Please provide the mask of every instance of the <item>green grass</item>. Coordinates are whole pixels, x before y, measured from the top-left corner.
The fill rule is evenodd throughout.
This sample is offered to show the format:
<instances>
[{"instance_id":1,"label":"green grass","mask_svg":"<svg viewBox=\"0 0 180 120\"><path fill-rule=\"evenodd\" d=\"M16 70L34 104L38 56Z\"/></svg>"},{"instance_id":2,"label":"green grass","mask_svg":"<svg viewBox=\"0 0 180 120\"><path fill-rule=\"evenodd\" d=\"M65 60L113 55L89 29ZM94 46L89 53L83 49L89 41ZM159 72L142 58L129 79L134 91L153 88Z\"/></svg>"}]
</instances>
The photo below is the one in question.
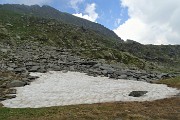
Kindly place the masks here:
<instances>
[{"instance_id":1,"label":"green grass","mask_svg":"<svg viewBox=\"0 0 180 120\"><path fill-rule=\"evenodd\" d=\"M180 76L178 76L178 77L166 79L163 79L156 82L160 84L165 84L171 87L175 87L180 89Z\"/></svg>"}]
</instances>

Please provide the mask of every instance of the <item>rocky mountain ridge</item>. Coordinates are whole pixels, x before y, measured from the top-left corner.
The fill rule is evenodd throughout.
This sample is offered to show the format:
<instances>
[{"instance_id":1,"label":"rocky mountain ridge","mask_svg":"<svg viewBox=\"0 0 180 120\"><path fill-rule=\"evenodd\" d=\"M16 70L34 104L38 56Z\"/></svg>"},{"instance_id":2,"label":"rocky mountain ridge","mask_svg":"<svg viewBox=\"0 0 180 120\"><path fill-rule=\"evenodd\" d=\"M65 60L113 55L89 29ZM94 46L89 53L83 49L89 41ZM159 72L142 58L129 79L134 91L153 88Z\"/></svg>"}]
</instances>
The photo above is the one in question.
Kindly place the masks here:
<instances>
[{"instance_id":1,"label":"rocky mountain ridge","mask_svg":"<svg viewBox=\"0 0 180 120\"><path fill-rule=\"evenodd\" d=\"M122 41L121 38L120 38L112 31L100 24L89 21L72 15L71 14L59 11L56 9L50 6L46 5L44 5L41 7L38 5L26 6L28 5L11 4L3 4L5 5L0 5L0 10L6 10L11 11L25 15L35 16L37 17L49 19L53 19L66 23L75 25L80 27L84 27L86 29L91 29L95 31L100 34L104 35L104 36L119 40L120 41Z\"/></svg>"}]
</instances>

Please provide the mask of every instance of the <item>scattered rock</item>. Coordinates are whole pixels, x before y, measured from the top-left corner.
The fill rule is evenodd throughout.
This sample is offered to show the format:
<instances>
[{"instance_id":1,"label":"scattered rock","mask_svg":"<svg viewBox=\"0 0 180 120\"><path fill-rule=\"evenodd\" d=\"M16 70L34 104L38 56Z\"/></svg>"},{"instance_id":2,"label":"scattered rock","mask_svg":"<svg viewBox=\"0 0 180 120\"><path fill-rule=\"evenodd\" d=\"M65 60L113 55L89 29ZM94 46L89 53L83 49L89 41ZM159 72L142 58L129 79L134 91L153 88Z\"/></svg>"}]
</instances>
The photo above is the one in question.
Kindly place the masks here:
<instances>
[{"instance_id":1,"label":"scattered rock","mask_svg":"<svg viewBox=\"0 0 180 120\"><path fill-rule=\"evenodd\" d=\"M7 99L11 99L16 97L16 95L7 94L5 97Z\"/></svg>"},{"instance_id":2,"label":"scattered rock","mask_svg":"<svg viewBox=\"0 0 180 120\"><path fill-rule=\"evenodd\" d=\"M38 66L34 66L28 71L31 72L39 72L37 71L41 68Z\"/></svg>"},{"instance_id":3,"label":"scattered rock","mask_svg":"<svg viewBox=\"0 0 180 120\"><path fill-rule=\"evenodd\" d=\"M67 73L69 71L67 70L62 70L63 73Z\"/></svg>"},{"instance_id":4,"label":"scattered rock","mask_svg":"<svg viewBox=\"0 0 180 120\"><path fill-rule=\"evenodd\" d=\"M0 97L0 101L3 101L7 99L3 97Z\"/></svg>"},{"instance_id":5,"label":"scattered rock","mask_svg":"<svg viewBox=\"0 0 180 120\"><path fill-rule=\"evenodd\" d=\"M8 88L15 87L21 87L26 85L26 82L21 81L17 80L14 80L7 85Z\"/></svg>"},{"instance_id":6,"label":"scattered rock","mask_svg":"<svg viewBox=\"0 0 180 120\"><path fill-rule=\"evenodd\" d=\"M136 97L140 97L146 94L148 91L133 91L128 95L131 96Z\"/></svg>"},{"instance_id":7,"label":"scattered rock","mask_svg":"<svg viewBox=\"0 0 180 120\"><path fill-rule=\"evenodd\" d=\"M117 77L119 78L117 79L127 79L127 75L121 75Z\"/></svg>"}]
</instances>

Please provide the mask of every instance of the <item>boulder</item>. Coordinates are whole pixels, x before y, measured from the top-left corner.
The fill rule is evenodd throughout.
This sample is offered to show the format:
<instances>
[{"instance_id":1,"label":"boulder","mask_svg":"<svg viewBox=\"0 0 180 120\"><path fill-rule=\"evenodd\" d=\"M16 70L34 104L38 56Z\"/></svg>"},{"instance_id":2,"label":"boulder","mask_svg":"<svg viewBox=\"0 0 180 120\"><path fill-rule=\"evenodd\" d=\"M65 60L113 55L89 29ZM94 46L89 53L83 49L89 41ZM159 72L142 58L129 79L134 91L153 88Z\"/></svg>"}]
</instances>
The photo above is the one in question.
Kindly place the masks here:
<instances>
[{"instance_id":1,"label":"boulder","mask_svg":"<svg viewBox=\"0 0 180 120\"><path fill-rule=\"evenodd\" d=\"M14 80L8 84L7 87L21 87L26 85L26 82L21 81L17 80Z\"/></svg>"},{"instance_id":2,"label":"boulder","mask_svg":"<svg viewBox=\"0 0 180 120\"><path fill-rule=\"evenodd\" d=\"M14 72L19 73L23 73L21 72L26 71L26 68L17 68L13 70Z\"/></svg>"},{"instance_id":3,"label":"boulder","mask_svg":"<svg viewBox=\"0 0 180 120\"><path fill-rule=\"evenodd\" d=\"M36 72L41 68L38 66L33 66L30 70L29 68L29 72Z\"/></svg>"},{"instance_id":4,"label":"boulder","mask_svg":"<svg viewBox=\"0 0 180 120\"><path fill-rule=\"evenodd\" d=\"M131 96L136 97L140 97L146 94L148 91L133 91L128 95Z\"/></svg>"}]
</instances>

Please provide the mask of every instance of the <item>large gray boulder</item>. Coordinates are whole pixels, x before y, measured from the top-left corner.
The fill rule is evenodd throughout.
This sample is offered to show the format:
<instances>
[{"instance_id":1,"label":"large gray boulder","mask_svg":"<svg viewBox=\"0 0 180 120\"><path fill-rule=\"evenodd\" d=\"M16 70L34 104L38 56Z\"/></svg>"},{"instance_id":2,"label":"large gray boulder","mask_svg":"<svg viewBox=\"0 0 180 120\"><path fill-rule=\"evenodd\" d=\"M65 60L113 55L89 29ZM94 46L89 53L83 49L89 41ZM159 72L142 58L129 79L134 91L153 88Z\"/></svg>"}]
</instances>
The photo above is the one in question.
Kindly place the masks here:
<instances>
[{"instance_id":1,"label":"large gray boulder","mask_svg":"<svg viewBox=\"0 0 180 120\"><path fill-rule=\"evenodd\" d=\"M131 96L136 97L140 97L146 94L148 91L133 91L128 95Z\"/></svg>"},{"instance_id":2,"label":"large gray boulder","mask_svg":"<svg viewBox=\"0 0 180 120\"><path fill-rule=\"evenodd\" d=\"M14 80L8 84L7 87L21 87L26 85L26 82L21 81L17 80Z\"/></svg>"}]
</instances>

